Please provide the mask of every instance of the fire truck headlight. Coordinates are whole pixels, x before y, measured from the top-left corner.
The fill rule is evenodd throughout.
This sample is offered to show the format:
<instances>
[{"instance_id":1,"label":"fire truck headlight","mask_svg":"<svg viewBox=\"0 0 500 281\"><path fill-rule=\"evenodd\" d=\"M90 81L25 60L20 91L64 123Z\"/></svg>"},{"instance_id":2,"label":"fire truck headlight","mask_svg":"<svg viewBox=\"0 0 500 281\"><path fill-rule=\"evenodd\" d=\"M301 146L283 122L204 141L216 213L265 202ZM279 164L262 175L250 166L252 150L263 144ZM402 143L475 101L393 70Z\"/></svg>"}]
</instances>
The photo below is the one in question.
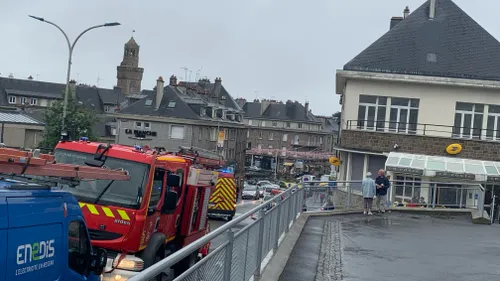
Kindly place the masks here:
<instances>
[{"instance_id":1,"label":"fire truck headlight","mask_svg":"<svg viewBox=\"0 0 500 281\"><path fill-rule=\"evenodd\" d=\"M144 261L141 259L134 256L130 256L128 255L120 261L117 265L118 259L118 258L115 259L113 263L113 267L120 269L134 271L139 271L143 270L144 266Z\"/></svg>"}]
</instances>

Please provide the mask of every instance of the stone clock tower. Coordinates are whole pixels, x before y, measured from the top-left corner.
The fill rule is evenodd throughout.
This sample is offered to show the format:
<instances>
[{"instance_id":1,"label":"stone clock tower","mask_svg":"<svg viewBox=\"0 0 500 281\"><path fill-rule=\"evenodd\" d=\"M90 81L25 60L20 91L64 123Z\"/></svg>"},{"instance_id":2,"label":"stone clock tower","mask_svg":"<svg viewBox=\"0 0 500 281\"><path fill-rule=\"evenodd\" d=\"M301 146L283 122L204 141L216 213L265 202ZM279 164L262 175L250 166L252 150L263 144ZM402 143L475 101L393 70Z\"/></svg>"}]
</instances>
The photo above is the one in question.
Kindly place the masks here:
<instances>
[{"instance_id":1,"label":"stone clock tower","mask_svg":"<svg viewBox=\"0 0 500 281\"><path fill-rule=\"evenodd\" d=\"M121 88L123 93L126 95L131 95L135 94L140 93L141 89L141 85L144 69L139 67L139 50L140 48L132 36L131 39L125 44L124 49L123 61L121 63L117 68L117 87Z\"/></svg>"}]
</instances>

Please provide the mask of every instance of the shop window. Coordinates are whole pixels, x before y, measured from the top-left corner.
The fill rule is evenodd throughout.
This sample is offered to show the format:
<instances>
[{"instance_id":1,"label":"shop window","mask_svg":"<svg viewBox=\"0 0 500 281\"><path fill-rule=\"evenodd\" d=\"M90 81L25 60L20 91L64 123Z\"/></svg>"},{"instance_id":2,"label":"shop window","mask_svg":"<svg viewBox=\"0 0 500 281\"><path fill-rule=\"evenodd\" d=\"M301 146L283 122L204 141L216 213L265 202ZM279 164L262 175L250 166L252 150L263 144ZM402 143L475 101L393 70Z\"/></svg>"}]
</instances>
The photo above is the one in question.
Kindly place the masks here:
<instances>
[{"instance_id":1,"label":"shop window","mask_svg":"<svg viewBox=\"0 0 500 281\"><path fill-rule=\"evenodd\" d=\"M412 203L424 203L424 199L421 195L421 178L409 176L403 176L397 175L394 180L391 184L391 186L394 190L395 201L401 202Z\"/></svg>"}]
</instances>

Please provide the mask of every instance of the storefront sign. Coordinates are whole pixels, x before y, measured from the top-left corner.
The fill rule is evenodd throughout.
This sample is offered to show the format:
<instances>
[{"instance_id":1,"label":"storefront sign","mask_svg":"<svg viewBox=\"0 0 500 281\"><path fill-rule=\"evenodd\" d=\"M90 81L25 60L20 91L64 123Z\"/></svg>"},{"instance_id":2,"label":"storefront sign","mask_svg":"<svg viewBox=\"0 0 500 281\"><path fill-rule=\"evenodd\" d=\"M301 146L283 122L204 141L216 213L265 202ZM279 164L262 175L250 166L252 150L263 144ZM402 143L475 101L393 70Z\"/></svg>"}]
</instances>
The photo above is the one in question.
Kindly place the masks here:
<instances>
[{"instance_id":1,"label":"storefront sign","mask_svg":"<svg viewBox=\"0 0 500 281\"><path fill-rule=\"evenodd\" d=\"M424 172L422 169L418 169L406 167L400 167L386 166L386 171L395 172L393 173L411 174L423 176Z\"/></svg>"},{"instance_id":2,"label":"storefront sign","mask_svg":"<svg viewBox=\"0 0 500 281\"><path fill-rule=\"evenodd\" d=\"M494 182L500 182L500 176L487 176L487 181Z\"/></svg>"},{"instance_id":3,"label":"storefront sign","mask_svg":"<svg viewBox=\"0 0 500 281\"><path fill-rule=\"evenodd\" d=\"M450 178L454 178L471 180L475 180L475 174L456 173L448 172L444 172L440 171L442 172L436 172L436 177Z\"/></svg>"},{"instance_id":4,"label":"storefront sign","mask_svg":"<svg viewBox=\"0 0 500 281\"><path fill-rule=\"evenodd\" d=\"M157 132L144 130L139 130L125 129L125 134L132 135L132 133L135 137L140 138L145 138L149 136L155 137L157 136Z\"/></svg>"}]
</instances>

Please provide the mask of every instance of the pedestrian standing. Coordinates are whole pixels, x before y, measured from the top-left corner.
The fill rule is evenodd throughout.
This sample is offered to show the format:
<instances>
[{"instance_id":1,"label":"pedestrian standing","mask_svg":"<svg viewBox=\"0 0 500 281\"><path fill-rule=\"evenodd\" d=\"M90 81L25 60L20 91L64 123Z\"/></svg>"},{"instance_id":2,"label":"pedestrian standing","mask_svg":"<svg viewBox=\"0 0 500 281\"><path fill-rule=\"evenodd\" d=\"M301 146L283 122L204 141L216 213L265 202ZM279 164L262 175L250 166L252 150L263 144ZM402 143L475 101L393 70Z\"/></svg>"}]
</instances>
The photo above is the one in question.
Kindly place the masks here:
<instances>
[{"instance_id":1,"label":"pedestrian standing","mask_svg":"<svg viewBox=\"0 0 500 281\"><path fill-rule=\"evenodd\" d=\"M378 172L378 176L375 181L376 187L376 205L378 212L383 213L385 213L385 209L387 201L387 192L390 186L390 182L388 178L385 175L385 171L381 168Z\"/></svg>"},{"instance_id":2,"label":"pedestrian standing","mask_svg":"<svg viewBox=\"0 0 500 281\"><path fill-rule=\"evenodd\" d=\"M372 210L373 199L376 194L376 186L375 181L371 178L372 174L369 172L367 172L366 177L363 181L362 184L362 190L364 201L364 214L372 215L371 208Z\"/></svg>"}]
</instances>

